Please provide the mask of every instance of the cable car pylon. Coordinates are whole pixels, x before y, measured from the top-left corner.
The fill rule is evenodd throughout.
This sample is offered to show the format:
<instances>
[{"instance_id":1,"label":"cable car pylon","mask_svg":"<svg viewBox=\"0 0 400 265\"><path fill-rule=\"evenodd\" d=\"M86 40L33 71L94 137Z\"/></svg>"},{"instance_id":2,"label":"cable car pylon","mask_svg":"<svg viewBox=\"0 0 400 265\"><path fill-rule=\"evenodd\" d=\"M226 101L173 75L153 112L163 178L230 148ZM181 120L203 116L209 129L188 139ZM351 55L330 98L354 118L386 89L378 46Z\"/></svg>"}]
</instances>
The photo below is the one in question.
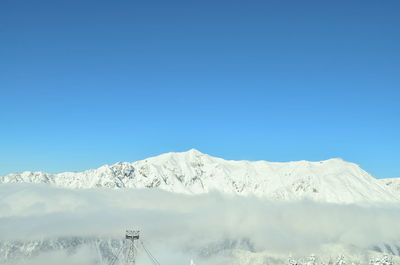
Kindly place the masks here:
<instances>
[{"instance_id":1,"label":"cable car pylon","mask_svg":"<svg viewBox=\"0 0 400 265\"><path fill-rule=\"evenodd\" d=\"M127 240L128 244L127 255L126 253L125 264L128 265L134 265L136 264L137 248L136 242L140 239L139 238L140 231L136 230L127 230L126 232L125 239Z\"/></svg>"},{"instance_id":2,"label":"cable car pylon","mask_svg":"<svg viewBox=\"0 0 400 265\"><path fill-rule=\"evenodd\" d=\"M154 256L144 244L143 240L140 239L140 231L136 230L126 230L125 239L125 241L121 246L117 253L111 260L109 264L109 265L122 264L118 262L117 261L121 253L125 253L125 257L124 264L127 265L136 265L136 261L137 253L139 245L136 243L139 241L142 248L146 253L151 262L155 265L161 265L158 261Z\"/></svg>"}]
</instances>

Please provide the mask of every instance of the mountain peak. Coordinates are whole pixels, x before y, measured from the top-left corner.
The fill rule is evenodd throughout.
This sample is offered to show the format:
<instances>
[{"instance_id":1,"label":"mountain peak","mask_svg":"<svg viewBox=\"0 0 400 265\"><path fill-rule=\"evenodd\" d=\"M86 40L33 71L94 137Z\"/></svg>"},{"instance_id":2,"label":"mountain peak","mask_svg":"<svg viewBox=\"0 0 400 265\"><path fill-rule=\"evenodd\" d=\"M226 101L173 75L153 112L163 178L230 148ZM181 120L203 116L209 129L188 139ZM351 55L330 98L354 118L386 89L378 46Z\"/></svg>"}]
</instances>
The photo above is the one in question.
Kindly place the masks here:
<instances>
[{"instance_id":1,"label":"mountain peak","mask_svg":"<svg viewBox=\"0 0 400 265\"><path fill-rule=\"evenodd\" d=\"M151 157L150 158L135 162L137 163L143 161L149 161L153 163L160 164L167 163L167 161L172 161L179 162L187 161L196 160L202 157L209 156L201 152L196 149L192 148L192 149L186 151L178 152L171 152L165 153Z\"/></svg>"},{"instance_id":2,"label":"mountain peak","mask_svg":"<svg viewBox=\"0 0 400 265\"><path fill-rule=\"evenodd\" d=\"M69 172L54 174L26 172L18 174L11 174L0 178L0 183L26 182L35 183L44 183L67 188L94 188L98 187L115 188L157 188L172 192L191 194L206 193L215 190L223 193L264 197L275 200L296 200L305 198L327 202L344 203L385 201L386 202L400 202L400 197L396 190L379 181L363 170L357 165L337 158L314 162L307 161L287 162L247 161L234 161L210 156L194 149L183 152L174 152L163 154L143 160L134 162L124 162L81 172Z\"/></svg>"},{"instance_id":3,"label":"mountain peak","mask_svg":"<svg viewBox=\"0 0 400 265\"><path fill-rule=\"evenodd\" d=\"M180 152L175 153L178 154L182 154L186 156L194 157L205 156L209 156L209 155L198 150L194 148L190 149L186 151Z\"/></svg>"},{"instance_id":4,"label":"mountain peak","mask_svg":"<svg viewBox=\"0 0 400 265\"><path fill-rule=\"evenodd\" d=\"M187 153L200 154L204 154L198 150L194 148L191 149L185 152Z\"/></svg>"}]
</instances>

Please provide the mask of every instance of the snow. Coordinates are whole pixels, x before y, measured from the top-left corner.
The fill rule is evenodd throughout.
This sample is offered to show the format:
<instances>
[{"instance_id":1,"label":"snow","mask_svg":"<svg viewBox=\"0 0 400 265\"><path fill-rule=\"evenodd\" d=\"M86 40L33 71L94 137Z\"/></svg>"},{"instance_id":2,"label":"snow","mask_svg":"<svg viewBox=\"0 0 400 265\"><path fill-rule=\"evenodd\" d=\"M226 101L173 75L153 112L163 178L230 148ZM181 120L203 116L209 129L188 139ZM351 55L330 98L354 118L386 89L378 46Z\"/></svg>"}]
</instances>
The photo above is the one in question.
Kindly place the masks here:
<instances>
[{"instance_id":1,"label":"snow","mask_svg":"<svg viewBox=\"0 0 400 265\"><path fill-rule=\"evenodd\" d=\"M63 264L98 264L105 265L109 264L124 243L122 239L86 238L70 237L72 238L59 238L51 240L34 240L30 241L0 242L0 264L53 264L56 262ZM256 252L238 248L229 248L206 256L193 252L190 254L196 256L196 262L190 259L190 265L199 264L227 264L250 265L282 265L286 264L293 265L356 264L385 265L400 264L400 259L399 255L376 251L330 244L321 247L317 255L309 253L309 255L276 253L265 251ZM79 257L79 252L86 249L84 259L80 258L80 262L70 263L62 262L67 258L70 260ZM138 254L138 264L149 264L140 246ZM125 247L115 265L123 265L128 249ZM46 260L53 253L54 256L52 261ZM30 259L35 262L29 263Z\"/></svg>"},{"instance_id":2,"label":"snow","mask_svg":"<svg viewBox=\"0 0 400 265\"><path fill-rule=\"evenodd\" d=\"M67 172L56 174L51 174L43 172L23 172L0 177L0 183L11 183L20 182L49 184L60 187L76 189L103 188L156 188L172 192L188 194L197 194L215 191L231 194L262 197L273 200L286 201L309 199L322 202L339 203L372 203L379 202L398 203L400 199L400 179L380 180L376 179L357 165L338 158L315 162L306 161L286 162L246 161L238 161L226 160L201 153L194 148L186 152L174 153L168 153L136 162L122 162L111 165L105 165L99 168L80 172Z\"/></svg>"},{"instance_id":3,"label":"snow","mask_svg":"<svg viewBox=\"0 0 400 265\"><path fill-rule=\"evenodd\" d=\"M381 179L380 181L382 182L388 187L394 191L398 193L400 193L400 178L388 178L386 179Z\"/></svg>"},{"instance_id":4,"label":"snow","mask_svg":"<svg viewBox=\"0 0 400 265\"><path fill-rule=\"evenodd\" d=\"M338 158L315 162L306 161L284 162L252 161L234 161L210 156L193 149L186 152L164 154L135 162L122 162L81 172L67 172L56 174L29 171L0 177L0 183L37 183L72 189L93 189L97 188L124 189L146 188L166 190L170 192L188 194L200 194L215 191L243 196L254 196L279 201L293 201L307 199L323 202L346 204L357 203L400 203L400 179L376 179L357 165ZM87 246L96 253L99 264L107 264L121 244L121 240L98 238L85 238L73 237L43 240L19 241L0 241L0 264L19 259L29 259L47 252L65 250L72 253L78 251L79 246ZM350 246L328 244L321 247L317 256L295 256L289 260L292 264L339 264L343 260L332 254L343 254L349 264L367 264L369 259L374 259L371 264L388 265L383 252L394 256L394 261L400 262L398 244L392 247L387 244L368 250ZM289 256L281 253L255 252L240 246L215 253L221 258L233 258L236 264L246 265L255 264L288 264ZM190 264L202 264L196 260L190 260Z\"/></svg>"}]
</instances>

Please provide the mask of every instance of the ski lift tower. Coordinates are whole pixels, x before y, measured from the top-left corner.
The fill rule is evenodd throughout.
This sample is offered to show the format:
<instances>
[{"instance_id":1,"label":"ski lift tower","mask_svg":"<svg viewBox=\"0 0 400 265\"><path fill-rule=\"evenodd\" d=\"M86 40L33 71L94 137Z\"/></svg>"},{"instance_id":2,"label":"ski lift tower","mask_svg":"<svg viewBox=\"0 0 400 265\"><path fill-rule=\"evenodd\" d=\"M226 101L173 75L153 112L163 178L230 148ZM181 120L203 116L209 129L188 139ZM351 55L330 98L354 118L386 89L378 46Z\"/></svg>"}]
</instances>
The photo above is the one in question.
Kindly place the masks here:
<instances>
[{"instance_id":1,"label":"ski lift tower","mask_svg":"<svg viewBox=\"0 0 400 265\"><path fill-rule=\"evenodd\" d=\"M126 258L126 265L135 265L137 250L136 241L139 240L139 235L140 231L136 230L128 230L127 229L125 238L128 242L128 248Z\"/></svg>"}]
</instances>

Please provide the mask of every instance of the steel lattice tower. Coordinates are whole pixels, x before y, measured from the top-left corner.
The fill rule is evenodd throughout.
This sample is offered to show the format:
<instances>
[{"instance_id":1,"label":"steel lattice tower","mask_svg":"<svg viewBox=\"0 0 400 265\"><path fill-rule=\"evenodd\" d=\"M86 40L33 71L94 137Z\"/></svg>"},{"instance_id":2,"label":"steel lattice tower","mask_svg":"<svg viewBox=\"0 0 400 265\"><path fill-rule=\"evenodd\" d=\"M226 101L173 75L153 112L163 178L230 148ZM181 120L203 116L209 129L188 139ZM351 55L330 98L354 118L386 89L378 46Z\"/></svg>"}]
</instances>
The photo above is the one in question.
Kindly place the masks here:
<instances>
[{"instance_id":1,"label":"steel lattice tower","mask_svg":"<svg viewBox=\"0 0 400 265\"><path fill-rule=\"evenodd\" d=\"M139 231L135 230L128 230L127 229L125 238L127 241L128 246L127 249L127 253L126 257L125 262L126 265L135 265L136 263L137 247L136 243L139 239Z\"/></svg>"}]
</instances>

